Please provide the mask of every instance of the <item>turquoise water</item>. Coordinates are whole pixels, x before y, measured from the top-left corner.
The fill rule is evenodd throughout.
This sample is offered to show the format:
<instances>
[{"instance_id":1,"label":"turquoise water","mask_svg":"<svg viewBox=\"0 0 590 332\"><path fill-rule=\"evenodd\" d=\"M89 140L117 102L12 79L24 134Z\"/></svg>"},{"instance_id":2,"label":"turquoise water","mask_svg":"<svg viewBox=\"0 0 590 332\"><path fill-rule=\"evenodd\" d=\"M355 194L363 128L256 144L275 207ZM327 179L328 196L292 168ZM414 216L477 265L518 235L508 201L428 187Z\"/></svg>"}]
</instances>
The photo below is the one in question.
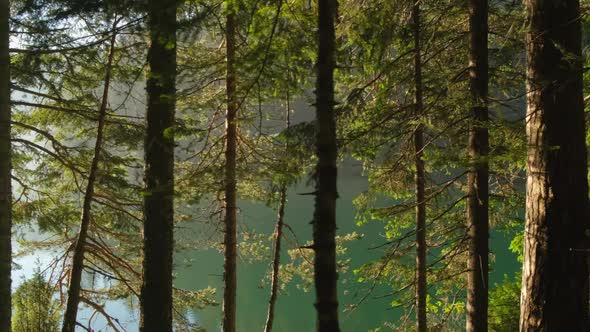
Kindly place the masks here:
<instances>
[{"instance_id":1,"label":"turquoise water","mask_svg":"<svg viewBox=\"0 0 590 332\"><path fill-rule=\"evenodd\" d=\"M367 188L367 180L348 166L340 173L338 207L337 211L339 234L345 234L354 231L364 234L362 239L350 243L348 255L352 260L351 271L366 262L379 257L380 251L367 249L384 242L382 222L372 222L359 227L355 224L355 210L351 202L362 191ZM266 317L269 294L268 283L261 283L269 266L268 262L249 263L239 260L238 267L238 329L243 332L262 331ZM215 249L202 250L178 253L175 259L177 263L175 285L181 288L197 290L211 286L217 288L216 300L221 304L223 255ZM275 332L301 332L314 331L315 319L313 290L307 293L299 289L292 283L279 295L275 317ZM368 300L353 312L341 314L341 324L343 332L360 332L375 328L385 321L395 322L401 312L390 309L390 298ZM303 185L289 189L285 220L293 229L301 243L311 239L312 228L310 223L313 211L313 196L297 194L312 191ZM240 228L272 235L276 219L276 211L259 203L241 202L239 217ZM509 239L502 233L494 232L491 237L491 249L497 258L490 276L492 283L502 281L504 274L511 274L519 268L515 255L508 250ZM356 282L351 272L340 276L339 287L341 308L358 302L367 287ZM190 314L209 332L220 331L221 306L213 306L200 310L195 310ZM107 310L124 323L129 331L137 331L137 313L130 310L126 302L107 303ZM39 259L40 267L52 257L52 253L42 253L36 257L28 256L16 260L24 267L14 273L15 286L19 284L22 276L31 274ZM211 233L213 226L192 225L189 229L177 229L177 236L205 240ZM110 331L99 317L94 325L95 330ZM376 288L373 295L384 295L392 289ZM80 313L80 321L84 322L91 313L83 309ZM284 241L282 259L287 260L286 251L292 244ZM187 260L193 261L189 267L182 263Z\"/></svg>"},{"instance_id":2,"label":"turquoise water","mask_svg":"<svg viewBox=\"0 0 590 332\"><path fill-rule=\"evenodd\" d=\"M369 223L359 227L355 224L355 210L351 202L362 191L367 188L367 179L352 172L342 172L339 183L339 195L337 214L340 235L355 231L364 234L363 239L351 243L348 253L352 261L351 271L362 264L378 257L381 252L368 249L384 242L383 225L378 222ZM269 294L268 283L261 287L261 281L268 270L268 263L247 263L240 261L238 265L238 326L240 331L262 331L266 317ZM307 293L290 284L286 291L279 295L275 321L275 332L301 332L314 331L315 324L314 297L313 290ZM221 303L223 256L213 249L180 255L194 260L194 264L190 267L178 270L176 285L183 288L196 289L212 286L218 289L218 299ZM341 313L342 330L346 332L366 331L377 327L384 321L396 322L401 312L390 309L390 298L368 300L352 313ZM302 186L289 190L285 222L291 225L302 243L311 238L312 226L308 223L312 219L313 207L313 196L296 194L311 191ZM272 209L258 204L243 202L240 206L241 211L239 219L241 227L269 234L273 231L277 213ZM492 283L502 281L504 274L511 274L519 268L515 255L507 249L510 239L500 233L493 233L491 237L491 248L496 257L496 262L490 276ZM339 286L341 309L348 304L356 304L365 293L366 285L358 284L352 273L340 275ZM194 311L195 317L207 331L220 331L221 306ZM377 288L372 295L385 294L392 289ZM282 259L286 259L287 254L283 250Z\"/></svg>"}]
</instances>

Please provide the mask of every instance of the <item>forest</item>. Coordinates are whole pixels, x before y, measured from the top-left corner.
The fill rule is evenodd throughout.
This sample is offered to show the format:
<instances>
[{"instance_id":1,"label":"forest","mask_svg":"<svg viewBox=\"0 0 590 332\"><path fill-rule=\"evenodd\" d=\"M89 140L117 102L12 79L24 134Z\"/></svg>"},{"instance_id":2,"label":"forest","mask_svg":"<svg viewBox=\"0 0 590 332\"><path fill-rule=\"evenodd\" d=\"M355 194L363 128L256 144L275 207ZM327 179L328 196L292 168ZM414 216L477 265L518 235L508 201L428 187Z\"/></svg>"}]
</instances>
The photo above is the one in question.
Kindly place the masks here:
<instances>
[{"instance_id":1,"label":"forest","mask_svg":"<svg viewBox=\"0 0 590 332\"><path fill-rule=\"evenodd\" d=\"M571 0L0 0L0 332L111 331L176 332L304 332L465 331L469 332L590 331L590 207L588 177L590 78L590 0Z\"/></svg>"}]
</instances>

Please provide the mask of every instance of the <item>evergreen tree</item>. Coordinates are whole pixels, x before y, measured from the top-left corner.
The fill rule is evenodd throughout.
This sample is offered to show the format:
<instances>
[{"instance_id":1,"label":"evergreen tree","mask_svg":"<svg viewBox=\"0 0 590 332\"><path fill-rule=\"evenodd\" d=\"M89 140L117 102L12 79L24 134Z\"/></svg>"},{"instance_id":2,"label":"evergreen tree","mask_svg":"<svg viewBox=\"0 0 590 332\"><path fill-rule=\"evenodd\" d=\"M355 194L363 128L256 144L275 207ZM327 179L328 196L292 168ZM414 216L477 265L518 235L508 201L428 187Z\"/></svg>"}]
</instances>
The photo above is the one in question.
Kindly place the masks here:
<instances>
[{"instance_id":1,"label":"evergreen tree","mask_svg":"<svg viewBox=\"0 0 590 332\"><path fill-rule=\"evenodd\" d=\"M11 75L10 77L9 31L10 5L8 0L2 0L0 3L0 330L5 331L11 331L11 291L12 249L11 241L12 237L12 218L11 155L11 120L10 89Z\"/></svg>"},{"instance_id":2,"label":"evergreen tree","mask_svg":"<svg viewBox=\"0 0 590 332\"><path fill-rule=\"evenodd\" d=\"M339 308L353 312L378 298L390 319L371 322L372 328L402 330L478 330L511 331L518 327L519 284L510 279L500 284L489 271L508 268L510 258L489 251L499 238L514 236L511 248L524 253L522 330L587 330L587 239L587 170L582 85L589 83L582 62L587 20L574 0L558 4L528 0L528 72L525 76L524 10L521 2L474 0L371 1L299 0L257 1L200 1L21 0L12 2L9 32L15 42L10 51L10 111L5 130L0 126L0 155L3 136L11 159L2 158L12 182L12 208L0 206L0 239L19 240L15 257L49 251L53 254L46 266L47 285L59 292L61 304L67 313L62 323L72 330L76 323L93 330L100 316L113 331L127 328L110 304L124 302L134 312L139 311L142 331L202 330L192 312L224 300L217 313L224 331L236 331L266 322L264 330L283 329L282 292L316 291L317 330L336 331L352 317L340 315ZM224 259L223 296L216 297L213 286L195 292L173 286L173 272L184 273L194 249L215 248ZM346 170L351 156L360 162L369 187L352 202L338 199L338 213L350 203L356 204L359 230L337 235L337 225L348 230L344 217L336 223L338 189L347 195L366 179L359 179L350 189ZM239 316L247 287L235 287L252 275L249 268L269 264L261 282L270 288L268 307L257 318ZM312 235L289 217L293 189L300 190L307 175L315 184L315 202ZM249 227L249 208L276 208L277 218L268 217L268 225ZM1 246L0 286L10 289L10 251ZM308 104L315 106L316 119L305 113ZM76 317L76 310L90 311L90 318ZM2 220L11 211L14 227ZM206 266L194 273L211 274Z\"/></svg>"},{"instance_id":3,"label":"evergreen tree","mask_svg":"<svg viewBox=\"0 0 590 332\"><path fill-rule=\"evenodd\" d=\"M335 21L337 14L337 0L319 0L318 5L318 44L316 96L316 115L317 123L316 150L318 161L316 169L315 207L313 223L314 277L316 296L315 306L317 313L317 331L321 332L328 331L335 332L340 331L338 319L338 307L337 284L338 276L336 262L336 234L337 224L336 220L337 178L337 153L334 87L334 72L336 65L336 53Z\"/></svg>"},{"instance_id":4,"label":"evergreen tree","mask_svg":"<svg viewBox=\"0 0 590 332\"><path fill-rule=\"evenodd\" d=\"M237 255L237 199L236 160L238 137L238 114L239 106L236 92L237 87L236 64L237 30L236 11L239 6L232 1L226 1L226 24L225 31L226 53L226 96L227 100L226 117L224 191L224 227L224 281L223 326L223 332L236 332L236 327Z\"/></svg>"},{"instance_id":5,"label":"evergreen tree","mask_svg":"<svg viewBox=\"0 0 590 332\"><path fill-rule=\"evenodd\" d=\"M415 189L416 195L415 199L416 205L416 313L416 330L419 332L427 332L427 327L426 307L427 289L427 261L426 224L425 167L423 158L425 145L424 142L424 126L422 122L422 118L424 110L423 99L422 66L421 33L421 26L420 3L416 2L412 8L412 23L414 42L414 91L415 113L418 123L413 135L414 143Z\"/></svg>"},{"instance_id":6,"label":"evergreen tree","mask_svg":"<svg viewBox=\"0 0 590 332\"><path fill-rule=\"evenodd\" d=\"M173 311L172 277L173 269L174 170L174 122L176 91L176 41L177 25L176 20L177 0L164 1L153 0L148 2L148 23L151 43L148 52L149 71L146 90L147 94L146 132L144 149L145 157L145 174L143 248L143 281L140 298L140 332L156 331L172 331Z\"/></svg>"},{"instance_id":7,"label":"evergreen tree","mask_svg":"<svg viewBox=\"0 0 590 332\"><path fill-rule=\"evenodd\" d=\"M466 331L470 332L487 330L488 312L489 230L488 214L489 198L489 138L487 126L489 116L487 106L488 100L488 5L487 0L471 0L469 4L469 64L470 90L472 97L471 110L472 123L470 127L468 152L471 164L469 168L468 181L467 228L468 243L469 248L467 280L467 299L466 303L467 319Z\"/></svg>"},{"instance_id":8,"label":"evergreen tree","mask_svg":"<svg viewBox=\"0 0 590 332\"><path fill-rule=\"evenodd\" d=\"M55 298L55 289L46 281L41 273L38 270L31 278L23 282L16 290L13 296L14 300L14 319L12 323L12 332L58 332L61 316L59 303Z\"/></svg>"},{"instance_id":9,"label":"evergreen tree","mask_svg":"<svg viewBox=\"0 0 590 332\"><path fill-rule=\"evenodd\" d=\"M526 44L527 56L527 140L528 144L526 217L524 244L520 330L553 331L559 330L584 331L589 329L588 306L589 283L588 262L585 252L588 247L587 233L589 216L587 148L585 138L584 103L583 96L581 27L579 0L553 2L532 0L526 2L528 29Z\"/></svg>"},{"instance_id":10,"label":"evergreen tree","mask_svg":"<svg viewBox=\"0 0 590 332\"><path fill-rule=\"evenodd\" d=\"M84 254L91 218L91 206L94 194L95 183L99 170L99 165L103 140L105 123L107 112L111 79L115 53L116 32L118 20L114 19L113 29L109 47L107 62L105 68L104 86L99 111L97 125L97 132L91 166L88 174L88 178L84 196L81 217L80 228L73 252L72 265L69 278L68 297L63 323L62 332L74 332L76 325L76 321L78 306L80 299L80 291L82 275L84 267Z\"/></svg>"}]
</instances>

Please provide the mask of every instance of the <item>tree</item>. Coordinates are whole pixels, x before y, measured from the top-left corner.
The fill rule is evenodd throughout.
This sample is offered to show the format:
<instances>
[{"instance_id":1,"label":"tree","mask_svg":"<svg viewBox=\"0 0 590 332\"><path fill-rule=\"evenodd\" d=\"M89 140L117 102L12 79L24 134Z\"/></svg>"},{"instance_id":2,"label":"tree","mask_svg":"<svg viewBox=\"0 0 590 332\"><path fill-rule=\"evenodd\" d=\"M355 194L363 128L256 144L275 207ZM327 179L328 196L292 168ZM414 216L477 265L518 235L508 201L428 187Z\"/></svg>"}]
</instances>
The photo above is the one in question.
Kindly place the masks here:
<instances>
[{"instance_id":1,"label":"tree","mask_svg":"<svg viewBox=\"0 0 590 332\"><path fill-rule=\"evenodd\" d=\"M149 71L147 85L147 128L144 147L145 159L145 185L144 200L143 281L140 298L140 332L156 331L161 332L172 331L172 274L173 270L174 168L174 122L176 91L176 22L177 0L149 0L148 5L148 22L151 43L148 52Z\"/></svg>"},{"instance_id":2,"label":"tree","mask_svg":"<svg viewBox=\"0 0 590 332\"><path fill-rule=\"evenodd\" d=\"M466 328L468 332L487 331L488 310L489 230L488 218L489 186L489 168L488 159L489 142L487 125L488 117L487 101L488 97L488 5L487 0L469 0L469 81L471 97L471 120L468 151L470 162L467 184L468 188L467 217L467 233L469 250L467 268L467 296L466 309L467 313Z\"/></svg>"},{"instance_id":3,"label":"tree","mask_svg":"<svg viewBox=\"0 0 590 332\"><path fill-rule=\"evenodd\" d=\"M289 182L289 176L293 176L297 172L287 173L294 170L288 168L288 162L278 166L282 169L286 171L286 174L279 178L278 201L277 221L274 232L274 241L272 257L271 291L264 332L271 332L273 328L274 317L279 288L280 264L282 239L284 235L283 230L285 224L284 219L287 200L287 189ZM285 130L287 133L290 129L290 98L288 82L287 76L286 101L286 109L285 114L286 126ZM290 147L286 139L285 146L285 156L290 156ZM276 170L278 174L281 175L280 170Z\"/></svg>"},{"instance_id":4,"label":"tree","mask_svg":"<svg viewBox=\"0 0 590 332\"><path fill-rule=\"evenodd\" d=\"M374 8L362 6L353 16L365 15L354 27L359 30L362 39L371 41L365 50L355 46L351 47L353 61L341 67L362 67L366 76L360 84L362 91L348 97L348 106L357 112L353 115L342 115L353 119L351 130L355 156L363 157L369 178L369 190L356 200L361 212L358 217L362 223L377 220L385 221L386 241L380 246L385 254L377 261L364 264L357 272L362 281L372 283L365 297L381 282L391 288L391 307L405 309L405 317L395 322L397 328L423 330L427 328L440 329L448 328L459 321L464 325L464 309L458 305L457 296L465 275L464 217L463 168L466 163L463 158L457 158L466 147L460 137L464 131L465 109L460 111L468 91L455 77L465 66L464 61L455 61L466 52L463 32L459 31L455 20L465 16L464 8L454 6L458 3L428 1L418 3L400 2L375 3ZM350 73L353 78L364 77L356 73ZM415 319L409 319L409 315L417 315ZM418 11L419 15L406 15Z\"/></svg>"},{"instance_id":5,"label":"tree","mask_svg":"<svg viewBox=\"0 0 590 332\"><path fill-rule=\"evenodd\" d=\"M589 330L588 303L589 280L587 255L589 211L587 172L587 153L585 141L585 130L582 71L582 52L579 0L554 1L526 0L528 30L526 40L527 62L527 136L528 144L526 204L520 326L520 331L585 331Z\"/></svg>"},{"instance_id":6,"label":"tree","mask_svg":"<svg viewBox=\"0 0 590 332\"><path fill-rule=\"evenodd\" d=\"M10 79L9 30L9 25L10 9L9 0L2 0L0 3L0 330L5 331L11 331L11 285L12 251L11 241L12 223L11 161L11 117L10 94Z\"/></svg>"},{"instance_id":7,"label":"tree","mask_svg":"<svg viewBox=\"0 0 590 332\"><path fill-rule=\"evenodd\" d=\"M334 71L336 63L335 52L335 18L337 14L337 0L318 0L318 46L316 96L316 115L317 123L316 150L318 161L316 169L315 206L313 221L314 277L316 299L315 307L317 312L317 332L335 332L340 331L338 320L338 311L336 249L336 201L338 196L337 189L337 152L334 89Z\"/></svg>"},{"instance_id":8,"label":"tree","mask_svg":"<svg viewBox=\"0 0 590 332\"><path fill-rule=\"evenodd\" d=\"M59 302L54 298L55 290L44 278L42 274L37 271L31 279L25 281L18 287L13 296L14 300L14 319L12 323L12 332L58 332L61 316Z\"/></svg>"},{"instance_id":9,"label":"tree","mask_svg":"<svg viewBox=\"0 0 590 332\"><path fill-rule=\"evenodd\" d=\"M225 211L224 220L224 291L223 314L223 332L236 332L236 314L237 268L237 195L236 164L238 125L237 114L239 107L236 91L237 86L235 64L237 24L235 8L233 2L227 0L226 27L225 35L226 43L226 96L227 100L226 119L224 191L224 207Z\"/></svg>"},{"instance_id":10,"label":"tree","mask_svg":"<svg viewBox=\"0 0 590 332\"><path fill-rule=\"evenodd\" d=\"M93 20L83 27L72 28L72 22L80 22L80 17L74 15L61 20L55 18L49 5L40 13L25 13L14 18L27 26L17 25L22 47L28 49L52 49L45 54L32 52L13 56L13 88L16 92L13 96L14 151L17 158L13 175L19 185L13 210L17 227L30 226L39 233L51 235L42 240L26 239L19 243L21 251L42 250L62 251L64 255L58 255L46 266L48 281L60 289L60 294L79 293L74 296L67 296L74 311L79 301L92 312L88 319L88 326L101 315L114 330L122 328L118 321L111 318L112 311L102 306L112 300L138 296L141 283L141 223L141 180L139 176L139 149L143 136L142 112L134 108L132 114L120 96L129 96L132 87L140 76L145 58L143 35L137 34L140 21L105 8L97 12L81 13L82 17L92 16ZM34 25L25 24L34 18L34 22L50 22L54 30L39 32ZM117 47L114 63L108 64L109 53L115 51L110 43L117 33ZM87 222L85 241L76 241L81 230L81 219ZM104 124L100 140L96 139L101 120ZM112 80L108 103L104 91ZM119 22L125 21L113 30L115 12ZM92 211L80 209L91 200ZM82 286L73 277L77 272L81 274ZM90 183L93 188L91 197L85 195ZM105 81L105 73L112 70L112 78ZM76 264L71 264L71 255L76 251ZM82 246L84 251L82 263L78 251ZM135 115L121 121L121 114ZM84 35L89 37L83 39L67 36ZM75 323L75 313L67 321ZM93 170L93 158L99 169ZM97 142L100 147L97 157Z\"/></svg>"},{"instance_id":11,"label":"tree","mask_svg":"<svg viewBox=\"0 0 590 332\"><path fill-rule=\"evenodd\" d=\"M281 248L281 241L283 236L284 214L286 202L286 186L282 185L279 192L279 203L276 227L275 228L275 237L273 249L272 271L271 282L271 293L269 301L268 311L264 331L267 332L271 332L273 327L274 316L277 297L278 297L280 260Z\"/></svg>"},{"instance_id":12,"label":"tree","mask_svg":"<svg viewBox=\"0 0 590 332\"><path fill-rule=\"evenodd\" d=\"M112 70L115 53L115 44L117 35L116 31L118 20L114 19L113 28L108 53L102 98L98 115L97 132L91 166L88 175L88 179L83 201L80 225L78 236L73 249L72 266L70 272L67 304L64 316L62 332L75 332L78 307L80 300L81 283L84 266L84 257L86 244L91 218L91 207L94 194L96 180L98 175L104 132L105 122L107 114L109 95L109 91L111 83Z\"/></svg>"},{"instance_id":13,"label":"tree","mask_svg":"<svg viewBox=\"0 0 590 332\"><path fill-rule=\"evenodd\" d=\"M248 280L252 259L273 261L263 279L271 287L266 329L282 320L279 299L285 286L293 283L307 291L315 287L318 330L338 330L341 309L363 311L375 296L383 295L382 306L389 308L393 322L370 320L373 328L458 330L468 322L468 330L486 322L478 301L487 298L487 248L482 249L485 220L479 212L488 209L490 227L521 229L524 155L523 87L521 29L520 5L504 1L490 3L488 28L483 27L482 1L322 1L318 6L306 0L251 1L245 0L175 2L177 22L164 8L173 2L97 0L22 0L12 7L11 33L19 39L11 57L12 95L12 175L15 186L12 218L22 254L47 249L57 253L47 265L48 282L62 293L79 285L80 305L94 312L78 322L93 330L100 316L115 330L126 328L110 301L126 301L144 311L142 329L170 330L147 322L172 320L171 330L190 330L207 321L194 319L190 312L213 295L213 289L198 294L173 287L172 268L182 274L190 259L170 262L181 251L213 247L224 253L224 283L223 330L233 331L263 322L239 316L242 291L237 289L236 267L246 268ZM339 158L360 160L369 186L353 202L359 207L358 222L372 250L365 252L361 243L348 253L345 245L363 235L338 233L335 212L350 206L339 198L336 183L350 178L336 169ZM303 225L283 220L287 195L307 173L316 181L313 241L298 232ZM108 111L101 115L101 97L114 13L121 15ZM239 203L250 209L252 205L278 206L279 217L259 227L239 224ZM282 106L285 87L297 114L292 127L283 130ZM317 120L307 119L301 109L316 82ZM142 78L148 63L148 135L144 121ZM484 38L489 38L489 74L483 71ZM274 222L276 238L253 233L269 227ZM102 120L105 124L102 144L94 140ZM486 152L482 134L489 129L491 144ZM490 94L482 83L486 73L493 88ZM503 324L509 311L498 317L493 329ZM467 280L479 287L467 296ZM506 268L505 256L498 256L498 268ZM153 39L149 60L145 63L149 39ZM74 296L69 296L70 308L78 307ZM28 237L29 229L43 234L39 237ZM172 228L186 226L186 231L172 233ZM93 181L95 194L86 196ZM176 59L171 52L177 40ZM75 251L74 268L69 264Z\"/></svg>"},{"instance_id":14,"label":"tree","mask_svg":"<svg viewBox=\"0 0 590 332\"><path fill-rule=\"evenodd\" d=\"M416 170L415 174L416 224L416 283L415 287L416 295L416 321L417 325L416 330L419 332L427 332L426 306L427 290L427 268L426 217L425 174L425 170L423 157L425 148L423 131L424 127L422 123L423 103L422 68L421 43L421 33L420 2L416 1L412 8L414 47L414 91L415 113L418 123L413 135L414 141L414 163Z\"/></svg>"}]
</instances>

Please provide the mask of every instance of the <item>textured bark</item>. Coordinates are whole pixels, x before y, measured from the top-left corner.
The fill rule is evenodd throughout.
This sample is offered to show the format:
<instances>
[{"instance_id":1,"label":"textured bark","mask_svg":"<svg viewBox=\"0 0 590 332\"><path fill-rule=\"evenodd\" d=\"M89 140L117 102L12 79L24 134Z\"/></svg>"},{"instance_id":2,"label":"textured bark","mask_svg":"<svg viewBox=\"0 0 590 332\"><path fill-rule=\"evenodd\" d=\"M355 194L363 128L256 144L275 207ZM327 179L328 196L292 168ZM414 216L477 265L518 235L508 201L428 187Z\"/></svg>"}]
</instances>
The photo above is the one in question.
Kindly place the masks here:
<instances>
[{"instance_id":1,"label":"textured bark","mask_svg":"<svg viewBox=\"0 0 590 332\"><path fill-rule=\"evenodd\" d=\"M529 30L526 37L527 60L527 138L528 142L526 215L520 327L520 331L589 331L588 308L588 228L589 212L584 109L582 87L581 27L579 2L575 0L556 1L526 0Z\"/></svg>"},{"instance_id":2,"label":"textured bark","mask_svg":"<svg viewBox=\"0 0 590 332\"><path fill-rule=\"evenodd\" d=\"M0 331L11 331L11 261L12 257L11 238L12 214L11 175L11 128L10 123L11 119L10 96L10 67L9 44L9 0L0 0Z\"/></svg>"},{"instance_id":3,"label":"textured bark","mask_svg":"<svg viewBox=\"0 0 590 332\"><path fill-rule=\"evenodd\" d=\"M316 170L316 182L315 207L313 223L314 273L316 300L315 306L317 313L317 332L336 332L340 331L338 320L337 278L338 279L336 259L336 201L338 196L337 189L337 151L336 128L334 109L335 29L335 18L337 7L337 0L318 0L318 49L316 95L316 113L318 128L316 143L318 162Z\"/></svg>"},{"instance_id":4,"label":"textured bark","mask_svg":"<svg viewBox=\"0 0 590 332\"><path fill-rule=\"evenodd\" d=\"M113 25L113 34L111 38L108 58L105 70L105 74L103 92L100 104L96 138L93 157L88 175L88 179L83 202L79 233L73 250L72 265L70 271L67 303L62 325L62 332L75 332L78 305L80 301L81 281L84 268L84 262L85 246L89 227L91 220L91 205L94 193L95 183L99 169L100 154L102 146L105 123L107 112L112 69L115 51L116 33L116 24Z\"/></svg>"},{"instance_id":5,"label":"textured bark","mask_svg":"<svg viewBox=\"0 0 590 332\"><path fill-rule=\"evenodd\" d=\"M174 139L172 131L174 123L176 84L176 8L178 0L148 0L149 16L148 20L151 42L148 52L149 74L147 84L147 129L145 141L145 179L146 191L144 198L143 281L140 298L140 332L172 332L172 309L173 236L174 156Z\"/></svg>"},{"instance_id":6,"label":"textured bark","mask_svg":"<svg viewBox=\"0 0 590 332\"><path fill-rule=\"evenodd\" d=\"M284 223L284 213L286 202L286 187L282 186L280 193L279 204L276 228L275 229L275 235L276 237L273 250L273 265L271 287L271 295L269 301L268 313L264 331L267 332L271 332L273 325L274 315L276 300L278 295L279 277L280 257L281 241L283 233L282 231Z\"/></svg>"},{"instance_id":7,"label":"textured bark","mask_svg":"<svg viewBox=\"0 0 590 332\"><path fill-rule=\"evenodd\" d=\"M236 15L230 7L226 19L226 95L227 101L226 124L225 169L225 213L224 222L225 226L224 243L224 280L223 325L223 332L236 332L236 325L237 261L237 234L236 177L237 131L238 126L237 122L238 102L236 92L235 51L236 45Z\"/></svg>"},{"instance_id":8,"label":"textured bark","mask_svg":"<svg viewBox=\"0 0 590 332\"><path fill-rule=\"evenodd\" d=\"M419 332L427 332L426 303L427 287L426 268L426 255L427 251L426 238L426 213L425 190L425 167L423 159L424 140L423 135L423 125L420 120L423 114L423 92L422 71L421 48L421 33L420 2L416 1L413 6L412 13L413 20L414 52L415 116L419 123L414 133L415 172L416 224L416 284L415 288L416 296L416 330Z\"/></svg>"},{"instance_id":9,"label":"textured bark","mask_svg":"<svg viewBox=\"0 0 590 332\"><path fill-rule=\"evenodd\" d=\"M489 176L488 154L489 148L489 138L487 126L488 118L488 110L487 106L488 90L488 0L469 0L469 68L471 103L470 113L472 118L470 127L468 151L470 162L468 178L467 231L469 253L467 265L467 273L466 332L487 331L488 310L489 238L488 208L489 196L488 180Z\"/></svg>"}]
</instances>

